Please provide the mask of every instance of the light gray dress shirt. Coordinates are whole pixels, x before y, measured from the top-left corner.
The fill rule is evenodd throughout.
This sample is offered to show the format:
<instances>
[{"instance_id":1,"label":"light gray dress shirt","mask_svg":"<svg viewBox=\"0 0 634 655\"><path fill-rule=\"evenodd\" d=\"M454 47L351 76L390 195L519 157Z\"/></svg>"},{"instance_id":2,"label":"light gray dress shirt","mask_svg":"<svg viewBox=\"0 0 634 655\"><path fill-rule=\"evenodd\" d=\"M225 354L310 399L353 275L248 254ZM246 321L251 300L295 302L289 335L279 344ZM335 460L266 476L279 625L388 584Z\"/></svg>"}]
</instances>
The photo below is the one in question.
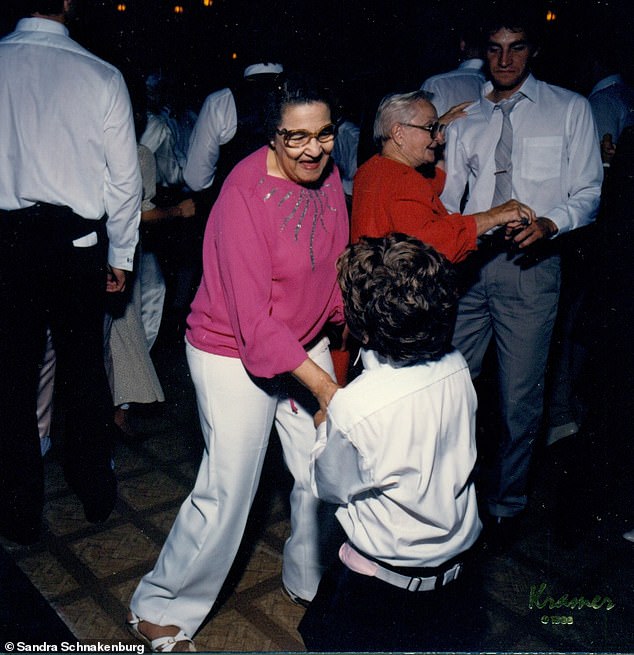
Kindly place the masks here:
<instances>
[{"instance_id":1,"label":"light gray dress shirt","mask_svg":"<svg viewBox=\"0 0 634 655\"><path fill-rule=\"evenodd\" d=\"M539 216L548 217L557 225L559 235L594 221L599 203L603 173L596 128L588 100L580 95L535 79L530 74L520 89L525 99L516 105L510 115L513 128L512 171L512 197L531 206ZM469 197L463 213L470 214L491 209L495 185L495 148L500 136L503 112L494 111L494 103L486 98L493 88L489 81L482 88L480 101L468 108L466 118L454 122L448 127L445 154L447 169L447 180L441 199L450 212L458 212L467 181L469 185Z\"/></svg>"},{"instance_id":2,"label":"light gray dress shirt","mask_svg":"<svg viewBox=\"0 0 634 655\"><path fill-rule=\"evenodd\" d=\"M39 202L69 206L77 214L87 219L99 219L108 214L109 263L115 267L131 271L138 236L141 196L141 182L129 95L122 76L117 69L93 55L70 38L65 25L49 19L25 18L18 22L16 30L0 41L0 208L7 210L24 208Z\"/></svg>"},{"instance_id":3,"label":"light gray dress shirt","mask_svg":"<svg viewBox=\"0 0 634 655\"><path fill-rule=\"evenodd\" d=\"M360 132L360 128L350 121L347 120L340 124L332 153L332 157L340 172L344 191L348 196L352 196L354 176L357 170L357 155Z\"/></svg>"}]
</instances>

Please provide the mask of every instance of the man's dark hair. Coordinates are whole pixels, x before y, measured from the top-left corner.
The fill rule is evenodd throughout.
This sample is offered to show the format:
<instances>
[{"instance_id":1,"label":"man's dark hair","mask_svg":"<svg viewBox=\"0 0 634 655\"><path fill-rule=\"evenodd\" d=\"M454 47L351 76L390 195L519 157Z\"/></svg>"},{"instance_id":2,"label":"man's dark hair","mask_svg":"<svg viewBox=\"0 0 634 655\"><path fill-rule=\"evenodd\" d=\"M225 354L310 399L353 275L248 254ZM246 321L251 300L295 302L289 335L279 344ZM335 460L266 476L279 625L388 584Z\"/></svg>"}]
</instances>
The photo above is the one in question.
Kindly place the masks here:
<instances>
[{"instance_id":1,"label":"man's dark hair","mask_svg":"<svg viewBox=\"0 0 634 655\"><path fill-rule=\"evenodd\" d=\"M26 0L25 5L24 14L27 15L38 13L46 16L64 14L64 0Z\"/></svg>"},{"instance_id":2,"label":"man's dark hair","mask_svg":"<svg viewBox=\"0 0 634 655\"><path fill-rule=\"evenodd\" d=\"M513 32L522 31L526 34L528 40L532 46L537 47L541 41L543 25L543 16L541 10L541 3L524 0L502 0L491 5L484 15L482 37L486 46L488 38L493 34L501 29L505 28Z\"/></svg>"},{"instance_id":3,"label":"man's dark hair","mask_svg":"<svg viewBox=\"0 0 634 655\"><path fill-rule=\"evenodd\" d=\"M456 314L458 296L453 266L442 254L415 238L399 233L393 233L381 238L362 237L358 242L347 247L337 261L338 279L343 295L345 316L350 331L365 346L404 365L437 360L452 350L451 342Z\"/></svg>"},{"instance_id":4,"label":"man's dark hair","mask_svg":"<svg viewBox=\"0 0 634 655\"><path fill-rule=\"evenodd\" d=\"M300 105L321 102L327 105L331 112L333 124L338 121L333 114L336 108L336 103L332 92L317 79L307 74L293 72L291 73L282 73L277 79L274 90L267 95L265 126L266 137L269 141L275 138L276 131L281 124L283 111L288 107L295 105Z\"/></svg>"}]
</instances>

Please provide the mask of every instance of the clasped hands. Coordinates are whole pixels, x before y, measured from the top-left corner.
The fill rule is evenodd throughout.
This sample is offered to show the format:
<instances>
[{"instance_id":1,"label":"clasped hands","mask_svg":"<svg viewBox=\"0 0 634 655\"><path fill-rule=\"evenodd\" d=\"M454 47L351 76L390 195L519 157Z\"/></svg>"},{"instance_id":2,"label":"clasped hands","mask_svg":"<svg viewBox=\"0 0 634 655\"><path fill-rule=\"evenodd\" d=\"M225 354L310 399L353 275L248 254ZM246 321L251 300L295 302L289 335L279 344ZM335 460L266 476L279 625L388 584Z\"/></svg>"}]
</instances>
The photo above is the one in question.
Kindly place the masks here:
<instances>
[{"instance_id":1,"label":"clasped hands","mask_svg":"<svg viewBox=\"0 0 634 655\"><path fill-rule=\"evenodd\" d=\"M548 239L557 233L558 229L555 223L547 217L538 217L532 208L527 205L516 200L512 199L490 211L507 214L508 221L504 221L505 240L510 241L515 248L523 249L543 239Z\"/></svg>"}]
</instances>

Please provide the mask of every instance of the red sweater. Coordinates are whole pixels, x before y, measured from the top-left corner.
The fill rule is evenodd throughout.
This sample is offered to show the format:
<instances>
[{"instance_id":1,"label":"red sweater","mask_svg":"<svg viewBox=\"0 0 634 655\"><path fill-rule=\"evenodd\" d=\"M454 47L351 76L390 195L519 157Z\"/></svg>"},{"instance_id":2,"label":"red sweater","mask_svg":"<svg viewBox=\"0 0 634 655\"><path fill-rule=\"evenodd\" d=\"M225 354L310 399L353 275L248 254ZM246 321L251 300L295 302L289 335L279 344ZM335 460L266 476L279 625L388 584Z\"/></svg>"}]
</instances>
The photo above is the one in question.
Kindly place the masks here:
<instances>
[{"instance_id":1,"label":"red sweater","mask_svg":"<svg viewBox=\"0 0 634 655\"><path fill-rule=\"evenodd\" d=\"M446 174L437 167L435 179L425 178L412 167L377 154L360 167L355 177L351 224L351 241L356 241L361 236L381 237L392 231L400 232L416 237L435 248L453 262L461 261L472 251L476 250L476 226L474 217L448 213L439 196L444 186Z\"/></svg>"}]
</instances>

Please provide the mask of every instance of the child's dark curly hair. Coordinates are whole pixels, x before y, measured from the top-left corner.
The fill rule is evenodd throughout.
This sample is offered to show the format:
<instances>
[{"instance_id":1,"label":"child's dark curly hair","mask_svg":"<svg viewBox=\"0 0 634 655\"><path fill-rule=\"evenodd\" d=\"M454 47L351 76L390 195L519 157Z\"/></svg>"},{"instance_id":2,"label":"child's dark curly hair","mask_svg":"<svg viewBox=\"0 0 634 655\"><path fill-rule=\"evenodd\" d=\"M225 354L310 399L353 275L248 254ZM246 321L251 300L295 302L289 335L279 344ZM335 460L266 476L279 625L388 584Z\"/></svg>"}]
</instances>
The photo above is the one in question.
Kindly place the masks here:
<instances>
[{"instance_id":1,"label":"child's dark curly hair","mask_svg":"<svg viewBox=\"0 0 634 655\"><path fill-rule=\"evenodd\" d=\"M358 242L347 247L337 260L338 281L343 293L345 315L350 331L364 346L403 364L437 360L452 350L451 342L456 314L458 297L454 270L450 262L433 248L412 237L396 232L381 238L362 237Z\"/></svg>"}]
</instances>

